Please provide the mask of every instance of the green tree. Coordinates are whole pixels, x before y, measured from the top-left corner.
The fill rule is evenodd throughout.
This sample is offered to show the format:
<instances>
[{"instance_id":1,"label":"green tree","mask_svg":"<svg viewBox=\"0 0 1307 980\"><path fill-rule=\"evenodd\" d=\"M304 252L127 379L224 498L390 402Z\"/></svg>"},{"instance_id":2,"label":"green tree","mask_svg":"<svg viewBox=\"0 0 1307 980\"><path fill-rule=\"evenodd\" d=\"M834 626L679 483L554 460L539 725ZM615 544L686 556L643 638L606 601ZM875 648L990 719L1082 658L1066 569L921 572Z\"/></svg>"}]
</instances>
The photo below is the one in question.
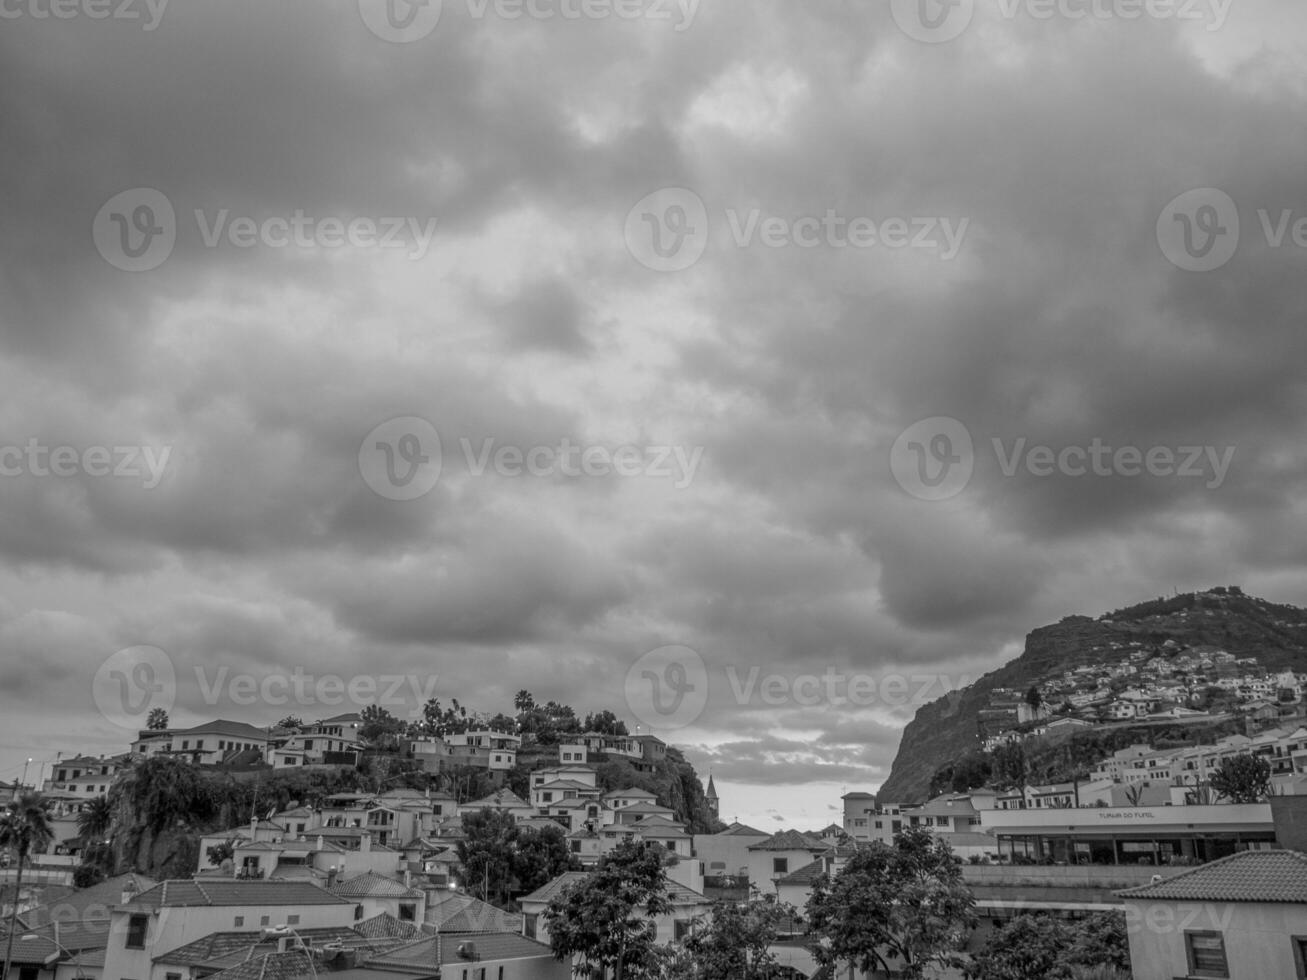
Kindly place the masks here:
<instances>
[{"instance_id":1,"label":"green tree","mask_svg":"<svg viewBox=\"0 0 1307 980\"><path fill-rule=\"evenodd\" d=\"M104 881L106 877L105 872L99 867L93 864L83 863L73 870L72 882L75 888L84 889L98 884Z\"/></svg>"},{"instance_id":2,"label":"green tree","mask_svg":"<svg viewBox=\"0 0 1307 980\"><path fill-rule=\"evenodd\" d=\"M77 825L84 844L102 840L108 832L112 824L113 812L106 796L102 795L84 803L77 817Z\"/></svg>"},{"instance_id":3,"label":"green tree","mask_svg":"<svg viewBox=\"0 0 1307 980\"><path fill-rule=\"evenodd\" d=\"M179 826L190 828L206 826L218 811L218 800L213 784L202 776L197 767L177 758L160 755L138 761L110 786L109 806L116 811L121 803L127 805L136 818L133 832L145 830L155 833Z\"/></svg>"},{"instance_id":4,"label":"green tree","mask_svg":"<svg viewBox=\"0 0 1307 980\"><path fill-rule=\"evenodd\" d=\"M82 860L83 866L93 867L102 872L109 871L114 863L109 835L113 820L113 811L106 797L102 795L83 804L77 818L78 831L82 841Z\"/></svg>"},{"instance_id":5,"label":"green tree","mask_svg":"<svg viewBox=\"0 0 1307 980\"><path fill-rule=\"evenodd\" d=\"M1028 779L1028 767L1024 748L1021 742L1012 742L997 746L992 753L992 765L994 777L1005 787L1023 787Z\"/></svg>"},{"instance_id":6,"label":"green tree","mask_svg":"<svg viewBox=\"0 0 1307 980\"><path fill-rule=\"evenodd\" d=\"M495 791L496 786L488 771L474 766L462 765L443 771L439 778L443 789L455 796L459 804L482 799Z\"/></svg>"},{"instance_id":7,"label":"green tree","mask_svg":"<svg viewBox=\"0 0 1307 980\"><path fill-rule=\"evenodd\" d=\"M378 705L365 706L360 715L360 725L358 731L360 740L380 749L391 749L397 747L399 737L406 727L402 721L392 716L388 710Z\"/></svg>"},{"instance_id":8,"label":"green tree","mask_svg":"<svg viewBox=\"0 0 1307 980\"><path fill-rule=\"evenodd\" d=\"M782 928L793 921L795 911L793 907L777 901L773 895L743 903L716 901L704 926L695 930L684 942L684 947L690 954L699 980L761 980L771 975L771 968L777 959L769 950L781 933Z\"/></svg>"},{"instance_id":9,"label":"green tree","mask_svg":"<svg viewBox=\"0 0 1307 980\"><path fill-rule=\"evenodd\" d=\"M989 936L983 948L974 954L965 974L972 980L1029 980L1033 978L1067 980L1095 971L1092 975L1107 977L1110 970L1125 980L1130 976L1130 962L1125 917L1121 912L1101 912L1071 923L1042 914L1024 914L1013 919Z\"/></svg>"},{"instance_id":10,"label":"green tree","mask_svg":"<svg viewBox=\"0 0 1307 980\"><path fill-rule=\"evenodd\" d=\"M626 725L610 710L605 709L599 712L588 714L584 722L583 727L586 732L596 732L602 734L617 736L625 736L629 734Z\"/></svg>"},{"instance_id":11,"label":"green tree","mask_svg":"<svg viewBox=\"0 0 1307 980\"><path fill-rule=\"evenodd\" d=\"M285 729L293 729L297 730L304 728L304 722L299 716L289 715L277 723L277 727Z\"/></svg>"},{"instance_id":12,"label":"green tree","mask_svg":"<svg viewBox=\"0 0 1307 980\"><path fill-rule=\"evenodd\" d=\"M539 828L525 827L518 830L512 861L512 870L516 885L515 891L520 894L533 892L566 871L580 869L580 862L570 852L565 831L560 825Z\"/></svg>"},{"instance_id":13,"label":"green tree","mask_svg":"<svg viewBox=\"0 0 1307 980\"><path fill-rule=\"evenodd\" d=\"M1049 916L1028 914L1018 916L990 934L984 947L973 955L971 964L966 968L966 976L971 980L1071 980L1073 973L1066 954L1071 940L1069 926Z\"/></svg>"},{"instance_id":14,"label":"green tree","mask_svg":"<svg viewBox=\"0 0 1307 980\"><path fill-rule=\"evenodd\" d=\"M1223 759L1209 780L1212 789L1234 803L1254 803L1263 801L1271 795L1271 767L1265 759L1246 753Z\"/></svg>"},{"instance_id":15,"label":"green tree","mask_svg":"<svg viewBox=\"0 0 1307 980\"><path fill-rule=\"evenodd\" d=\"M1028 706L1033 710L1037 712L1044 704L1044 699L1037 685L1032 684L1025 694L1025 700Z\"/></svg>"},{"instance_id":16,"label":"green tree","mask_svg":"<svg viewBox=\"0 0 1307 980\"><path fill-rule=\"evenodd\" d=\"M932 796L945 792L963 793L971 789L987 785L993 776L992 764L989 756L983 752L973 751L960 759L942 766L932 777L929 791Z\"/></svg>"},{"instance_id":17,"label":"green tree","mask_svg":"<svg viewBox=\"0 0 1307 980\"><path fill-rule=\"evenodd\" d=\"M535 704L533 696L528 690L523 689L516 693L514 700L514 705L519 714L527 712L534 708Z\"/></svg>"},{"instance_id":18,"label":"green tree","mask_svg":"<svg viewBox=\"0 0 1307 980\"><path fill-rule=\"evenodd\" d=\"M576 958L576 973L586 975L600 969L606 977L611 970L614 980L642 980L658 976L661 950L656 944L656 916L668 914L672 909L663 872L664 851L657 843L625 842L601 860L595 871L551 901L543 914L555 958L562 960Z\"/></svg>"},{"instance_id":19,"label":"green tree","mask_svg":"<svg viewBox=\"0 0 1307 980\"><path fill-rule=\"evenodd\" d=\"M224 861L234 860L236 838L229 838L227 840L211 846L206 849L206 856L210 864L215 867L221 867Z\"/></svg>"},{"instance_id":20,"label":"green tree","mask_svg":"<svg viewBox=\"0 0 1307 980\"><path fill-rule=\"evenodd\" d=\"M160 707L154 707L148 712L146 726L148 730L157 731L167 730L169 723L169 716L166 710Z\"/></svg>"},{"instance_id":21,"label":"green tree","mask_svg":"<svg viewBox=\"0 0 1307 980\"><path fill-rule=\"evenodd\" d=\"M48 803L40 793L28 791L23 793L11 803L0 819L0 847L13 852L17 864L14 889L14 900L9 921L3 974L0 974L0 980L7 980L10 973L14 937L17 931L17 916L21 903L18 899L21 889L24 864L33 852L42 853L54 837L48 812Z\"/></svg>"},{"instance_id":22,"label":"green tree","mask_svg":"<svg viewBox=\"0 0 1307 980\"><path fill-rule=\"evenodd\" d=\"M456 849L459 861L458 876L467 892L500 907L506 907L511 897L514 877L516 847L519 831L512 815L505 811L484 808L477 812L464 814L462 820L465 837L457 843Z\"/></svg>"},{"instance_id":23,"label":"green tree","mask_svg":"<svg viewBox=\"0 0 1307 980\"><path fill-rule=\"evenodd\" d=\"M1072 929L1071 943L1067 953L1068 959L1073 965L1089 967L1108 966L1129 977L1131 968L1126 917L1122 912L1101 912L1089 916L1075 923Z\"/></svg>"},{"instance_id":24,"label":"green tree","mask_svg":"<svg viewBox=\"0 0 1307 980\"><path fill-rule=\"evenodd\" d=\"M894 836L893 846L878 841L857 849L833 880L819 879L806 905L815 957L821 965L837 969L846 963L864 972L897 969L902 977L919 980L930 965L957 966L961 961L957 955L975 922L973 895L962 879L961 867L948 844L922 828L910 828Z\"/></svg>"}]
</instances>

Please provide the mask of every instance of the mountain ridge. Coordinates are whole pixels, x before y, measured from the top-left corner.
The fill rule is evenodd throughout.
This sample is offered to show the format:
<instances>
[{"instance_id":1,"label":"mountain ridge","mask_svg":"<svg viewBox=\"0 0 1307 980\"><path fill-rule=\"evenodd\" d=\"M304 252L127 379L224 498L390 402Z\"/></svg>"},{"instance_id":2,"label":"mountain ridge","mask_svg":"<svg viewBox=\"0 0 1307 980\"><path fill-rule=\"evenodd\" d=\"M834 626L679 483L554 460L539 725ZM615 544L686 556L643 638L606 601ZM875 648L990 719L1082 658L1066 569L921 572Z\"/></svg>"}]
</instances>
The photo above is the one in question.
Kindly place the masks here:
<instances>
[{"instance_id":1,"label":"mountain ridge","mask_svg":"<svg viewBox=\"0 0 1307 980\"><path fill-rule=\"evenodd\" d=\"M1167 656L1173 651L1191 649L1224 651L1238 658L1254 657L1266 671L1307 670L1307 610L1246 595L1238 586L1230 586L1150 600L1093 618L1073 615L1028 633L1022 654L964 688L921 707L905 729L888 778L876 794L879 801L917 803L929 796L931 778L938 769L981 748L982 717L996 688L1024 691L1057 670L1071 670L1095 658L1102 663L1122 662L1141 649Z\"/></svg>"}]
</instances>

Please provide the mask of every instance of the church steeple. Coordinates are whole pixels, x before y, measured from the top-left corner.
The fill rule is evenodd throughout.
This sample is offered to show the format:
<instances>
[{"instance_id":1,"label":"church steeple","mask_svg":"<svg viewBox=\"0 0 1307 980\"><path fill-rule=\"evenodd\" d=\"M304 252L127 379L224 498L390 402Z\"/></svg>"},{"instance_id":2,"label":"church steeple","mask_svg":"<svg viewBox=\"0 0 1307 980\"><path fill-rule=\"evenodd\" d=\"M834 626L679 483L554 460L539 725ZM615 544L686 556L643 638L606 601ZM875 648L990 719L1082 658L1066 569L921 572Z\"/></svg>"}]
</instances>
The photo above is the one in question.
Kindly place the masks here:
<instances>
[{"instance_id":1,"label":"church steeple","mask_svg":"<svg viewBox=\"0 0 1307 980\"><path fill-rule=\"evenodd\" d=\"M714 815L718 815L719 807L719 799L711 773L705 794L705 799Z\"/></svg>"}]
</instances>

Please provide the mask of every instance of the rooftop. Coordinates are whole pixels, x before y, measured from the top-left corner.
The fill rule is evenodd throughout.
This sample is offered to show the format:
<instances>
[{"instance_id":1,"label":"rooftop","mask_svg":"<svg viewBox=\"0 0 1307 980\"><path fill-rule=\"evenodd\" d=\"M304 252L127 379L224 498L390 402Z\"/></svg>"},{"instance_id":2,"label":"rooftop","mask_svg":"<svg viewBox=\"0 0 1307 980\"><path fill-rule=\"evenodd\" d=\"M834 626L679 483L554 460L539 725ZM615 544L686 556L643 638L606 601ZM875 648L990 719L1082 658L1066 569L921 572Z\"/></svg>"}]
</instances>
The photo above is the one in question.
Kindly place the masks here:
<instances>
[{"instance_id":1,"label":"rooftop","mask_svg":"<svg viewBox=\"0 0 1307 980\"><path fill-rule=\"evenodd\" d=\"M132 901L132 905L153 908L202 906L278 906L351 904L347 899L333 894L310 882L299 881L215 879L197 880L174 880L165 881L137 895Z\"/></svg>"},{"instance_id":2,"label":"rooftop","mask_svg":"<svg viewBox=\"0 0 1307 980\"><path fill-rule=\"evenodd\" d=\"M1183 901L1203 901L1307 903L1307 855L1292 850L1249 850L1223 858L1160 882L1118 892L1119 897L1131 899L1165 899Z\"/></svg>"},{"instance_id":3,"label":"rooftop","mask_svg":"<svg viewBox=\"0 0 1307 980\"><path fill-rule=\"evenodd\" d=\"M764 841L749 846L748 851L779 851L806 850L817 852L825 849L826 844L817 842L796 830L786 830L773 835Z\"/></svg>"},{"instance_id":4,"label":"rooftop","mask_svg":"<svg viewBox=\"0 0 1307 980\"><path fill-rule=\"evenodd\" d=\"M332 893L346 898L386 898L417 899L423 897L421 892L405 885L402 881L384 876L373 871L369 871L350 879L337 882L331 889Z\"/></svg>"}]
</instances>

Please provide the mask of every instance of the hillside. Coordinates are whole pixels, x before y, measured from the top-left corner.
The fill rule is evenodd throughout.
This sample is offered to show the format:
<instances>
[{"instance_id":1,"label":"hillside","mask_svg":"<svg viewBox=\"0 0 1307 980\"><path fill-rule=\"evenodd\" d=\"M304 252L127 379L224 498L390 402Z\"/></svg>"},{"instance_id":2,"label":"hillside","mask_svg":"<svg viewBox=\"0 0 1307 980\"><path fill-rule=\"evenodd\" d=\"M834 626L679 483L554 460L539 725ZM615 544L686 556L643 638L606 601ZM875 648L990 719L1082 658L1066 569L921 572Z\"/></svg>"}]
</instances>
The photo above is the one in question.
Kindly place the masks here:
<instances>
[{"instance_id":1,"label":"hillside","mask_svg":"<svg viewBox=\"0 0 1307 980\"><path fill-rule=\"evenodd\" d=\"M1051 676L1091 662L1123 662L1138 650L1164 657L1192 649L1220 650L1239 658L1251 657L1269 671L1307 671L1307 610L1268 602L1231 587L1152 600L1093 619L1076 615L1028 633L1022 655L959 691L920 708L906 727L889 777L876 795L880 800L910 802L926 799L935 770L980 748L982 719L991 712L991 697L997 689L1025 690Z\"/></svg>"}]
</instances>

